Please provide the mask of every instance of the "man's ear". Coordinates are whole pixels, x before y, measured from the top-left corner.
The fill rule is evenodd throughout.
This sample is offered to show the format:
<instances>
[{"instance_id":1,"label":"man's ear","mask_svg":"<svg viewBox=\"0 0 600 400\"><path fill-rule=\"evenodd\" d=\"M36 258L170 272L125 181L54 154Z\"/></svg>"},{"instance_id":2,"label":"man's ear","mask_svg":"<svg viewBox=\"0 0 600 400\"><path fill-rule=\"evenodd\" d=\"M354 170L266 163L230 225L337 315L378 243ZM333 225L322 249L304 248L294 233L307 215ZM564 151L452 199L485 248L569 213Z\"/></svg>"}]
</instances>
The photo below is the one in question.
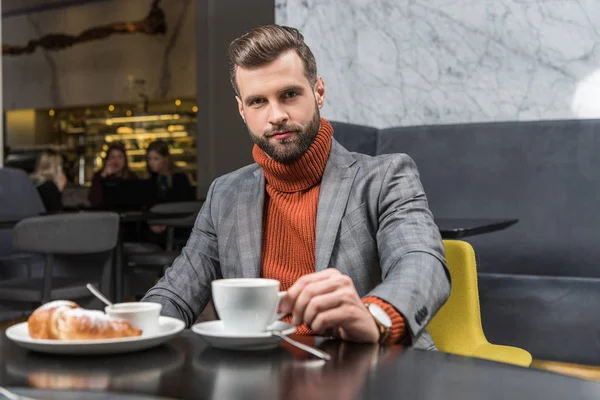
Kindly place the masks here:
<instances>
[{"instance_id":1,"label":"man's ear","mask_svg":"<svg viewBox=\"0 0 600 400\"><path fill-rule=\"evenodd\" d=\"M324 103L325 93L325 86L322 77L320 77L316 80L315 85L314 91L315 93L315 97L319 108L323 108L322 107Z\"/></svg>"},{"instance_id":2,"label":"man's ear","mask_svg":"<svg viewBox=\"0 0 600 400\"><path fill-rule=\"evenodd\" d=\"M246 122L244 114L243 103L239 96L237 96L235 97L238 104L238 111L244 123Z\"/></svg>"}]
</instances>

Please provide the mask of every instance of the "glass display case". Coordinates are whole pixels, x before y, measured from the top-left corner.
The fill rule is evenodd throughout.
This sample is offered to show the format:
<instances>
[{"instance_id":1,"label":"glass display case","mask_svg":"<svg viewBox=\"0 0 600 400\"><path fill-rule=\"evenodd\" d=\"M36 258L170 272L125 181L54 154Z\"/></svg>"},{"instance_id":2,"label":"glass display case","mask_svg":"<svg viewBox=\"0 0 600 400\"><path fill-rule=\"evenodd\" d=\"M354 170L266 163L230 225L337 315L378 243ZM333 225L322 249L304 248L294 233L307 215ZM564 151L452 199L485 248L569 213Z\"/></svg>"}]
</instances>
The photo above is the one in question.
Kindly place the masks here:
<instances>
[{"instance_id":1,"label":"glass display case","mask_svg":"<svg viewBox=\"0 0 600 400\"><path fill-rule=\"evenodd\" d=\"M195 185L196 175L196 119L194 113L157 113L151 114L128 116L118 116L102 118L84 118L83 128L69 132L70 137L76 140L79 150L79 184L89 185L93 175L101 166L107 150L111 143L117 142L122 144L126 149L130 168L140 177L148 177L145 158L146 150L152 141L160 139L165 141L169 146L171 157L179 169L187 173L192 184Z\"/></svg>"}]
</instances>

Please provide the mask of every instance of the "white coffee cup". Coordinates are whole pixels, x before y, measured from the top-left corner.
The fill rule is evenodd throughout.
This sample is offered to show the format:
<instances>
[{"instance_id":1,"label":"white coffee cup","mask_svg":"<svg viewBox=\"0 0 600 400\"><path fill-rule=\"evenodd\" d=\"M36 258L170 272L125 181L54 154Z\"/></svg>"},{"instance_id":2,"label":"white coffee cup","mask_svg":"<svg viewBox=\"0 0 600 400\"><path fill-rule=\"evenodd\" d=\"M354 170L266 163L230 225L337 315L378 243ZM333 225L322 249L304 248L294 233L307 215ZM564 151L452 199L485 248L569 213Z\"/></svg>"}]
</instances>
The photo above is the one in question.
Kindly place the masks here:
<instances>
[{"instance_id":1,"label":"white coffee cup","mask_svg":"<svg viewBox=\"0 0 600 400\"><path fill-rule=\"evenodd\" d=\"M213 302L219 317L223 322L225 330L232 333L251 333L264 332L268 326L286 314L277 314L279 304L286 292L279 292L280 282L272 279L256 278L237 278L235 279L224 279L216 280L211 283Z\"/></svg>"},{"instance_id":2,"label":"white coffee cup","mask_svg":"<svg viewBox=\"0 0 600 400\"><path fill-rule=\"evenodd\" d=\"M123 303L118 303L105 307L105 312L110 318L126 320L135 327L142 330L142 336L153 335L159 333L159 318L162 305L157 303L147 302L127 302Z\"/></svg>"}]
</instances>

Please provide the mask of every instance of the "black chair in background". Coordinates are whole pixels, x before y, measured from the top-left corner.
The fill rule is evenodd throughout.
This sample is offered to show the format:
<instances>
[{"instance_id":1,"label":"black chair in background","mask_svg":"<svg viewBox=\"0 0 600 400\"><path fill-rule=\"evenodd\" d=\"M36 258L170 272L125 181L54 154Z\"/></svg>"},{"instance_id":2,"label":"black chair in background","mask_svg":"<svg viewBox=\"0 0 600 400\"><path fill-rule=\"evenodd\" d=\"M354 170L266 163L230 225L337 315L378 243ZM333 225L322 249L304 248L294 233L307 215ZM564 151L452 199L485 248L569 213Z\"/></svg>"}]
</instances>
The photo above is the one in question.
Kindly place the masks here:
<instances>
[{"instance_id":1,"label":"black chair in background","mask_svg":"<svg viewBox=\"0 0 600 400\"><path fill-rule=\"evenodd\" d=\"M117 243L119 227L119 215L111 212L84 212L33 217L22 220L14 227L12 243L14 250L42 255L44 262L43 273L39 276L0 281L0 304L6 304L13 307L28 310L32 310L41 304L58 299L74 300L81 299L93 300L85 286L87 282L98 285L104 293L110 294L113 263L113 252ZM99 305L98 301L92 301L88 305L80 304L92 308L93 304Z\"/></svg>"},{"instance_id":2,"label":"black chair in background","mask_svg":"<svg viewBox=\"0 0 600 400\"><path fill-rule=\"evenodd\" d=\"M46 211L35 185L26 173L22 170L11 168L0 168L0 221L17 221L24 218L40 215ZM11 245L12 241L12 229L0 229L0 270L4 262L10 260L10 255L14 253Z\"/></svg>"},{"instance_id":3,"label":"black chair in background","mask_svg":"<svg viewBox=\"0 0 600 400\"><path fill-rule=\"evenodd\" d=\"M135 251L135 247L125 248L125 256L127 264L127 281L126 285L128 294L139 297L145 293L174 261L179 254L188 237L203 203L201 200L191 202L179 202L158 204L152 207L149 211L166 216L162 218L148 221L148 225L161 225L166 227L166 244L164 249L154 245L158 250L150 250L153 246L149 244L138 244L137 248L141 251ZM168 217L169 213L175 217ZM175 235L179 231L181 235Z\"/></svg>"},{"instance_id":4,"label":"black chair in background","mask_svg":"<svg viewBox=\"0 0 600 400\"><path fill-rule=\"evenodd\" d=\"M8 228L0 229L0 282L6 280L30 277L32 269L42 268L43 260L40 256L16 251L12 246L13 228L12 221L17 221L27 217L36 216L46 211L36 188L26 172L20 169L4 167L0 169L0 222L11 222ZM0 304L0 321L8 321L21 317L23 313L15 310L11 307L4 307Z\"/></svg>"},{"instance_id":5,"label":"black chair in background","mask_svg":"<svg viewBox=\"0 0 600 400\"><path fill-rule=\"evenodd\" d=\"M203 205L203 201L191 201L187 202L181 202L157 204L149 210L153 213L165 215L172 214L176 215L189 214L185 216L163 218L149 221L149 224L162 225L167 227L166 234L167 232L166 251L177 251L181 249L187 240L192 227L193 227L198 214Z\"/></svg>"}]
</instances>

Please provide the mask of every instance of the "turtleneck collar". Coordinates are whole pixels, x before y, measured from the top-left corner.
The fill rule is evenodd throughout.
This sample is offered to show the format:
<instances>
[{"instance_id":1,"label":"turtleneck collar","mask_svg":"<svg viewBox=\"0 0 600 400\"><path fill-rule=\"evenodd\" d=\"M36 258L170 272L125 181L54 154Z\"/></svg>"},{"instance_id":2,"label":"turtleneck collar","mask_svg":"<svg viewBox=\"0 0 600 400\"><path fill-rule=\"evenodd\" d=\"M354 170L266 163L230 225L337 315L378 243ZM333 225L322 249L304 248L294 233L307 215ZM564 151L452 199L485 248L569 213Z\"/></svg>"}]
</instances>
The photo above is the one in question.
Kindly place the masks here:
<instances>
[{"instance_id":1,"label":"turtleneck collar","mask_svg":"<svg viewBox=\"0 0 600 400\"><path fill-rule=\"evenodd\" d=\"M281 192L298 192L309 188L320 182L330 153L333 132L333 128L327 120L321 118L319 131L315 139L307 151L298 159L288 164L284 164L274 160L268 156L256 145L253 146L252 154L255 161L263 170L268 185Z\"/></svg>"}]
</instances>

